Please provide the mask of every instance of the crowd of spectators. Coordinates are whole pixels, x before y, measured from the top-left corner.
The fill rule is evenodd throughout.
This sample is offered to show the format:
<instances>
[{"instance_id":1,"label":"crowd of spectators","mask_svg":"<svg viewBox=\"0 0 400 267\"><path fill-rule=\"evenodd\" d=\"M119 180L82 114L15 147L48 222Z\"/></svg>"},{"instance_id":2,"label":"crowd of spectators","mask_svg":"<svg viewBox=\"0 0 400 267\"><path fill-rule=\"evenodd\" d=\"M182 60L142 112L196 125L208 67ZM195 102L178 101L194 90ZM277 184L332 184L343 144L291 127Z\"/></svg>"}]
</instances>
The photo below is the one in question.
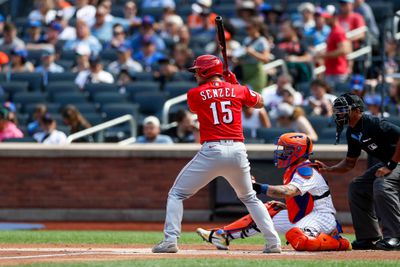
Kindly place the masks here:
<instances>
[{"instance_id":1,"label":"crowd of spectators","mask_svg":"<svg viewBox=\"0 0 400 267\"><path fill-rule=\"evenodd\" d=\"M171 81L193 79L183 74L196 56L206 53L219 54L219 48L216 42L215 23L217 7L232 7L224 14L229 65L242 83L263 94L265 104L265 110L244 109L242 118L244 127L250 129L249 138L257 138L257 129L275 127L289 128L309 134L315 142L319 136L307 117L312 116L321 116L329 118L332 114L332 104L337 95L341 93L340 86L363 97L370 113L379 116L389 117L399 113L400 101L399 83L393 79L388 79L387 94L383 99L376 87L382 77L379 62L366 69L363 60L348 61L347 55L367 44L372 44L374 53L384 44L386 56L384 64L387 75L398 72L398 42L390 35L382 45L380 38L379 26L368 3L363 0L338 0L327 6L318 6L310 2L299 2L295 6L288 1L277 4L256 0L219 1L215 0L148 0L134 1L88 0L34 0L34 7L22 26L0 15L0 71L8 75L21 72L37 72L42 74L46 86L48 73L76 72L75 83L83 92L87 84L104 83L117 84L122 88L133 81L137 81L138 73L150 73L153 80L159 82L161 90ZM157 113L139 122L143 125L143 135L137 138L138 143L164 143L197 142L198 138L195 118L188 111L182 110L176 114L177 125L169 129L162 128ZM57 128L57 122L43 105L38 105L24 132L42 143L66 143L66 138ZM23 133L18 128L18 121L9 119L19 111L10 109L11 98L1 107L0 120L0 139L22 137ZM61 109L63 124L69 127L71 134L91 126L72 104ZM288 73L273 70L265 71L264 64L277 59L284 59ZM361 32L348 38L347 32L368 25L368 33ZM314 75L314 68L325 66L325 73ZM382 102L386 106L394 106L392 110L381 111ZM42 51L38 59L29 56L36 51ZM186 7L190 7L190 12L181 12ZM91 137L77 141L91 141Z\"/></svg>"}]
</instances>

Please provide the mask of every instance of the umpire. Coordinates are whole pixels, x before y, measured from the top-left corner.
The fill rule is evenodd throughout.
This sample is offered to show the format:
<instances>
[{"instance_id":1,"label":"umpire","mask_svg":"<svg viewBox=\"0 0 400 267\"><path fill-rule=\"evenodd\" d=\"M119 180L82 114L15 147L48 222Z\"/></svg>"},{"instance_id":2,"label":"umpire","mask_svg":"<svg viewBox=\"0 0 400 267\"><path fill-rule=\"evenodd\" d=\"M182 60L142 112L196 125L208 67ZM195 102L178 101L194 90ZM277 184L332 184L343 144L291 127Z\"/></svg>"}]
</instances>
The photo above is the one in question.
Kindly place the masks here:
<instances>
[{"instance_id":1,"label":"umpire","mask_svg":"<svg viewBox=\"0 0 400 267\"><path fill-rule=\"evenodd\" d=\"M346 158L337 164L330 167L319 161L322 173L344 173L353 169L362 150L366 151L369 155L377 158L380 162L371 167L362 175L354 178L350 184L348 194L350 207L356 239L352 244L354 249L400 250L400 167L399 163L400 159L400 127L377 117L363 114L363 101L356 95L347 93L340 96L334 102L334 117L337 127L336 140L338 144L343 127L348 125L346 134L348 149ZM379 226L378 219L382 226L382 232Z\"/></svg>"}]
</instances>

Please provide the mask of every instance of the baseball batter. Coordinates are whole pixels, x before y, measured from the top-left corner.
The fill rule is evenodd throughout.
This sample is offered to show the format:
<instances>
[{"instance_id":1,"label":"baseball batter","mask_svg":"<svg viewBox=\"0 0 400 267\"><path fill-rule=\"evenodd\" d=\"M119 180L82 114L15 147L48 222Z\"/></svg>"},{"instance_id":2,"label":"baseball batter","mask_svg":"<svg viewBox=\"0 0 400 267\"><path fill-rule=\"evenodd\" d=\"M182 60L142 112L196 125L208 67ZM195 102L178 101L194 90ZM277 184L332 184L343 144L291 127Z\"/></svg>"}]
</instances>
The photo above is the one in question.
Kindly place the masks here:
<instances>
[{"instance_id":1,"label":"baseball batter","mask_svg":"<svg viewBox=\"0 0 400 267\"><path fill-rule=\"evenodd\" d=\"M283 185L271 186L273 185L254 183L254 189L259 193L266 193L269 197L286 198L286 205L280 202L273 201L266 204L277 231L286 235L287 240L295 250L304 251L345 250L351 249L349 241L340 236L341 228L337 223L335 217L335 209L332 202L328 185L319 172L317 166L309 160L309 156L312 152L313 147L311 139L303 133L285 133L278 140L278 147L275 151L275 165L279 168L286 168L283 178ZM218 249L228 249L229 242L235 239L250 237L260 232L257 223L253 221L252 216L248 215L230 224L219 229L209 230L197 229L198 234L206 241L213 243Z\"/></svg>"},{"instance_id":2,"label":"baseball batter","mask_svg":"<svg viewBox=\"0 0 400 267\"><path fill-rule=\"evenodd\" d=\"M188 105L190 110L198 115L200 126L200 137L202 145L201 149L196 155L182 170L177 177L168 195L164 233L165 239L151 249L155 253L174 253L178 251L177 243L181 230L181 224L183 213L183 201L193 195L216 177L224 176L234 189L240 200L244 203L263 234L267 244L264 250L265 253L281 253L280 239L273 225L271 218L262 202L257 198L252 186L249 163L244 142L241 119L242 105L258 108L263 107L263 101L260 95L239 84L231 71L223 72L223 63L218 57L211 55L202 55L195 60L194 66L189 69L194 74L199 86L188 91Z\"/></svg>"}]
</instances>

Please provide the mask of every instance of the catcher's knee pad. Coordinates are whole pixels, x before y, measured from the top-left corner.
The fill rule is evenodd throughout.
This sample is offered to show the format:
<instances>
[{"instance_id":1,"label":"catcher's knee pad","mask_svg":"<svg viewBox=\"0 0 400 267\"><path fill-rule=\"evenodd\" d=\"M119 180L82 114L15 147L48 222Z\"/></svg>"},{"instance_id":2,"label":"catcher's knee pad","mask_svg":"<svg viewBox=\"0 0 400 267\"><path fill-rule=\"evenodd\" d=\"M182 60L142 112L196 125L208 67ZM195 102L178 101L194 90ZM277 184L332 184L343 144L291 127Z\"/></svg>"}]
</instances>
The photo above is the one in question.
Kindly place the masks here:
<instances>
[{"instance_id":1,"label":"catcher's knee pad","mask_svg":"<svg viewBox=\"0 0 400 267\"><path fill-rule=\"evenodd\" d=\"M338 236L336 238L324 233L321 233L317 238L321 243L321 251L332 250L340 251L347 250L351 250L351 245L349 241L345 238Z\"/></svg>"}]
</instances>

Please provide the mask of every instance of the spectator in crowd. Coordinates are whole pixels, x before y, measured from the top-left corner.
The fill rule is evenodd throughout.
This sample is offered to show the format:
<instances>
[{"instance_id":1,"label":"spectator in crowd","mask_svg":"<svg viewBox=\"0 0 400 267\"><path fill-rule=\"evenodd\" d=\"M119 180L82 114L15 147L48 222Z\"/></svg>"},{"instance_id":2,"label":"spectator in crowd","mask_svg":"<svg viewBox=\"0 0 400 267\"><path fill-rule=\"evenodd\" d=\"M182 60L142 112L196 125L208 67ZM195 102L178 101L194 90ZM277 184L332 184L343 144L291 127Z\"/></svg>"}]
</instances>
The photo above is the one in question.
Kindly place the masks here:
<instances>
[{"instance_id":1,"label":"spectator in crowd","mask_svg":"<svg viewBox=\"0 0 400 267\"><path fill-rule=\"evenodd\" d=\"M182 44L187 46L188 48L190 45L191 35L189 29L186 25L183 25L179 30L178 34L179 36L179 44Z\"/></svg>"},{"instance_id":2,"label":"spectator in crowd","mask_svg":"<svg viewBox=\"0 0 400 267\"><path fill-rule=\"evenodd\" d=\"M42 25L40 21L28 21L28 25L27 34L24 40L25 43L31 43L35 44L43 42L43 38L41 34L41 25Z\"/></svg>"},{"instance_id":3,"label":"spectator in crowd","mask_svg":"<svg viewBox=\"0 0 400 267\"><path fill-rule=\"evenodd\" d=\"M5 19L3 15L1 13L0 15L0 37L3 37L4 28L5 24Z\"/></svg>"},{"instance_id":4,"label":"spectator in crowd","mask_svg":"<svg viewBox=\"0 0 400 267\"><path fill-rule=\"evenodd\" d=\"M39 21L45 24L49 24L52 20L53 21L56 15L56 11L52 8L54 8L54 1L52 0L35 0L34 2L35 10L31 11L29 15L28 14L28 19L31 21Z\"/></svg>"},{"instance_id":5,"label":"spectator in crowd","mask_svg":"<svg viewBox=\"0 0 400 267\"><path fill-rule=\"evenodd\" d=\"M43 117L47 114L48 110L46 105L42 104L37 104L39 105L36 105L34 112L32 116L33 121L29 122L27 127L27 131L30 136L34 136L33 135L41 130L40 127L40 122Z\"/></svg>"},{"instance_id":6,"label":"spectator in crowd","mask_svg":"<svg viewBox=\"0 0 400 267\"><path fill-rule=\"evenodd\" d=\"M112 6L113 1L111 0L103 0L97 5L97 9L101 7L105 12L105 22L113 24L121 21L122 18L119 18L115 17L111 14Z\"/></svg>"},{"instance_id":7,"label":"spectator in crowd","mask_svg":"<svg viewBox=\"0 0 400 267\"><path fill-rule=\"evenodd\" d=\"M265 3L260 6L260 11L263 16L264 24L268 25L268 29L269 33L273 38L273 39L277 39L278 34L279 36L280 29L280 25L283 12L282 8L279 4L271 5L267 3Z\"/></svg>"},{"instance_id":8,"label":"spectator in crowd","mask_svg":"<svg viewBox=\"0 0 400 267\"><path fill-rule=\"evenodd\" d=\"M33 138L39 143L50 145L62 145L67 143L67 137L64 132L57 130L57 123L55 119L48 113L41 118L40 122L40 126L42 130L41 132L38 132L33 135Z\"/></svg>"},{"instance_id":9,"label":"spectator in crowd","mask_svg":"<svg viewBox=\"0 0 400 267\"><path fill-rule=\"evenodd\" d=\"M69 25L64 11L58 11L57 14L56 19L50 24L49 28L53 30L54 32L53 34L57 36L57 40L67 41L68 40L75 40L77 35L76 28Z\"/></svg>"},{"instance_id":10,"label":"spectator in crowd","mask_svg":"<svg viewBox=\"0 0 400 267\"><path fill-rule=\"evenodd\" d=\"M93 26L91 28L91 32L93 36L103 43L106 43L111 41L113 37L113 25L111 21L110 22L106 21L106 17L107 13L106 9L104 6L100 5L97 9L95 17L95 22Z\"/></svg>"},{"instance_id":11,"label":"spectator in crowd","mask_svg":"<svg viewBox=\"0 0 400 267\"><path fill-rule=\"evenodd\" d=\"M107 46L109 48L118 48L122 46L126 46L130 45L129 41L127 40L126 39L126 33L122 25L118 23L117 23L113 25L113 32L112 34L113 36L110 42Z\"/></svg>"},{"instance_id":12,"label":"spectator in crowd","mask_svg":"<svg viewBox=\"0 0 400 267\"><path fill-rule=\"evenodd\" d=\"M230 21L234 27L234 28L238 29L242 28L246 28L249 23L253 20L257 18L258 18L258 14L256 4L253 0L242 0L244 1L240 1L236 2L236 10L237 16L230 19Z\"/></svg>"},{"instance_id":13,"label":"spectator in crowd","mask_svg":"<svg viewBox=\"0 0 400 267\"><path fill-rule=\"evenodd\" d=\"M8 113L7 116L7 120L8 120L18 126L17 109L16 105L12 102L10 101L6 101L3 105L3 107L7 109Z\"/></svg>"},{"instance_id":14,"label":"spectator in crowd","mask_svg":"<svg viewBox=\"0 0 400 267\"><path fill-rule=\"evenodd\" d=\"M171 137L174 143L192 143L200 141L197 137L199 137L198 129L193 118L193 114L186 110L181 109L177 112L176 119L177 125L172 127L162 133Z\"/></svg>"},{"instance_id":15,"label":"spectator in crowd","mask_svg":"<svg viewBox=\"0 0 400 267\"><path fill-rule=\"evenodd\" d=\"M397 42L394 38L387 38L385 44L386 57L385 60L385 68L386 74L390 74L397 73L399 70L398 56L399 54Z\"/></svg>"},{"instance_id":16,"label":"spectator in crowd","mask_svg":"<svg viewBox=\"0 0 400 267\"><path fill-rule=\"evenodd\" d=\"M373 44L378 44L379 38L379 29L376 22L374 14L372 11L371 7L364 1L366 0L355 0L354 5L354 12L358 13L359 14L363 17L368 28L369 32L372 37L371 40Z\"/></svg>"},{"instance_id":17,"label":"spectator in crowd","mask_svg":"<svg viewBox=\"0 0 400 267\"><path fill-rule=\"evenodd\" d=\"M0 39L0 50L2 51L6 51L11 50L17 47L21 48L25 47L25 43L20 39L17 36L17 30L14 24L9 22L8 22L4 25L4 29L3 38Z\"/></svg>"},{"instance_id":18,"label":"spectator in crowd","mask_svg":"<svg viewBox=\"0 0 400 267\"><path fill-rule=\"evenodd\" d=\"M250 129L251 131L251 136L252 138L256 138L257 133L257 129L264 128L269 128L271 127L271 123L268 115L265 109L266 108L256 109L252 107L243 106L242 119L242 124L244 129Z\"/></svg>"},{"instance_id":19,"label":"spectator in crowd","mask_svg":"<svg viewBox=\"0 0 400 267\"><path fill-rule=\"evenodd\" d=\"M89 70L84 70L78 73L78 74L75 80L75 83L82 89L84 88L85 84L90 83L112 83L114 82L114 78L111 73L108 72L103 70L103 65L100 58L98 57L92 57L89 61L89 66L90 64Z\"/></svg>"},{"instance_id":20,"label":"spectator in crowd","mask_svg":"<svg viewBox=\"0 0 400 267\"><path fill-rule=\"evenodd\" d=\"M292 83L293 85L293 78L291 75L287 74L282 74L278 76L276 84L276 89L264 89L262 93L263 98L264 100L264 104L268 111L270 111L276 109L279 104L284 101L283 100L282 95L285 88L289 87L293 88ZM294 105L298 106L302 104L303 100L303 98L300 92L295 91L294 94ZM270 116L274 118L276 117L274 116Z\"/></svg>"},{"instance_id":21,"label":"spectator in crowd","mask_svg":"<svg viewBox=\"0 0 400 267\"><path fill-rule=\"evenodd\" d=\"M87 45L90 49L92 54L97 56L102 49L102 47L99 41L95 37L91 35L90 29L86 23L86 22L82 20L78 20L76 23L76 35L77 33L76 39L72 40L69 40L65 43L64 48L66 50L76 50L77 46L83 44Z\"/></svg>"},{"instance_id":22,"label":"spectator in crowd","mask_svg":"<svg viewBox=\"0 0 400 267\"><path fill-rule=\"evenodd\" d=\"M136 78L135 77L135 73L129 72L127 69L123 68L122 68L119 73L116 79L116 83L120 86L119 91L121 94L125 94L126 92L126 87L129 83L133 82Z\"/></svg>"},{"instance_id":23,"label":"spectator in crowd","mask_svg":"<svg viewBox=\"0 0 400 267\"><path fill-rule=\"evenodd\" d=\"M278 124L282 127L288 128L296 132L301 132L306 134L314 141L318 141L318 136L315 131L311 124L305 116L304 110L299 107L295 107L287 103L282 103L277 106L278 121L277 119Z\"/></svg>"},{"instance_id":24,"label":"spectator in crowd","mask_svg":"<svg viewBox=\"0 0 400 267\"><path fill-rule=\"evenodd\" d=\"M400 112L400 83L396 82L392 82L390 85L389 91L388 95L387 100L388 105L393 106L395 106L395 110L394 113L398 115Z\"/></svg>"},{"instance_id":25,"label":"spectator in crowd","mask_svg":"<svg viewBox=\"0 0 400 267\"><path fill-rule=\"evenodd\" d=\"M348 77L349 72L349 68L346 55L351 52L351 47L350 43L347 38L344 30L338 22L337 17L334 10L330 9L322 13L322 15L325 19L328 26L329 24L331 31L327 39L327 47L326 52L324 52L317 54L317 58L321 58L324 59L325 68L326 68L325 74L325 78L329 85L333 86L337 83L341 82L341 83L345 82Z\"/></svg>"},{"instance_id":26,"label":"spectator in crowd","mask_svg":"<svg viewBox=\"0 0 400 267\"><path fill-rule=\"evenodd\" d=\"M5 70L7 69L7 65L9 62L9 58L7 54L1 51L0 52L0 72L3 72L3 68ZM0 91L2 91L1 88Z\"/></svg>"},{"instance_id":27,"label":"spectator in crowd","mask_svg":"<svg viewBox=\"0 0 400 267\"><path fill-rule=\"evenodd\" d=\"M330 94L332 88L323 80L318 79L312 81L310 85L312 95L307 98L304 103L305 106L309 106L313 109L311 115L323 116L327 117L331 117L333 113L333 103L337 96Z\"/></svg>"},{"instance_id":28,"label":"spectator in crowd","mask_svg":"<svg viewBox=\"0 0 400 267\"><path fill-rule=\"evenodd\" d=\"M44 42L50 44L54 46L58 43L60 34L63 30L61 24L55 21L54 21L47 27L45 36L42 38L44 38Z\"/></svg>"},{"instance_id":29,"label":"spectator in crowd","mask_svg":"<svg viewBox=\"0 0 400 267\"><path fill-rule=\"evenodd\" d=\"M76 64L72 69L71 71L73 72L77 72L79 73L83 71L89 70L90 66L89 60L91 51L90 52L90 48L87 45L83 44L79 45L78 45L75 52L76 54Z\"/></svg>"},{"instance_id":30,"label":"spectator in crowd","mask_svg":"<svg viewBox=\"0 0 400 267\"><path fill-rule=\"evenodd\" d=\"M192 13L188 16L187 25L188 25L190 29L197 29L202 28L204 23L203 21L205 16L209 23L207 24L215 26L215 19L217 15L216 13L211 12L212 0L196 0L196 3L192 4Z\"/></svg>"},{"instance_id":31,"label":"spectator in crowd","mask_svg":"<svg viewBox=\"0 0 400 267\"><path fill-rule=\"evenodd\" d=\"M153 17L151 16L145 15L142 20L142 24L140 28L140 33L134 35L131 40L131 45L133 49L133 51L139 51L142 45L144 40L151 40L156 46L157 51L164 51L166 48L164 41L158 35L155 31L154 25L155 21Z\"/></svg>"},{"instance_id":32,"label":"spectator in crowd","mask_svg":"<svg viewBox=\"0 0 400 267\"><path fill-rule=\"evenodd\" d=\"M354 12L354 0L339 0L340 8L340 9L338 17L338 21L341 26L344 30L346 32L348 32L354 30L363 26L365 26L365 22L363 17L359 14ZM352 37L351 39L354 43L353 44L355 49L359 49L360 43L358 42L354 42L360 40L364 39L366 33L362 33Z\"/></svg>"},{"instance_id":33,"label":"spectator in crowd","mask_svg":"<svg viewBox=\"0 0 400 267\"><path fill-rule=\"evenodd\" d=\"M8 114L9 112L6 108L2 107L0 109L0 142L4 141L5 139L14 138L23 138L24 136L20 129L19 130L15 123L11 122L8 118Z\"/></svg>"},{"instance_id":34,"label":"spectator in crowd","mask_svg":"<svg viewBox=\"0 0 400 267\"><path fill-rule=\"evenodd\" d=\"M350 83L350 92L358 96L363 99L364 96L366 92L365 87L365 78L364 76L359 74L354 74L356 75L352 75Z\"/></svg>"},{"instance_id":35,"label":"spectator in crowd","mask_svg":"<svg viewBox=\"0 0 400 267\"><path fill-rule=\"evenodd\" d=\"M91 27L94 23L96 11L96 8L92 5L89 4L89 0L76 0L75 3L75 8L72 13L73 14L72 16L78 20L80 20L84 21L87 26L88 24L88 27Z\"/></svg>"},{"instance_id":36,"label":"spectator in crowd","mask_svg":"<svg viewBox=\"0 0 400 267\"><path fill-rule=\"evenodd\" d=\"M309 81L312 75L311 70L309 63L313 60L307 49L307 45L302 41L300 39L294 26L289 20L283 22L281 26L281 35L277 45L280 51L282 51L286 61L288 62L288 67L291 74L294 78L296 82L302 82Z\"/></svg>"},{"instance_id":37,"label":"spectator in crowd","mask_svg":"<svg viewBox=\"0 0 400 267\"><path fill-rule=\"evenodd\" d=\"M228 59L230 62L232 59L232 54L234 50L240 49L240 43L232 38L231 34L227 31L226 30L224 31L226 43L226 51ZM205 48L205 52L208 54L212 54L216 55L220 54L220 48L218 44L219 44L217 39L208 43Z\"/></svg>"},{"instance_id":38,"label":"spectator in crowd","mask_svg":"<svg viewBox=\"0 0 400 267\"><path fill-rule=\"evenodd\" d=\"M201 22L200 27L192 28L191 30L191 34L197 38L199 38L196 40L206 40L204 41L205 43L208 41L214 40L215 32L215 22L211 22L210 18L212 13L210 9L205 8L201 10L200 16Z\"/></svg>"},{"instance_id":39,"label":"spectator in crowd","mask_svg":"<svg viewBox=\"0 0 400 267\"><path fill-rule=\"evenodd\" d=\"M308 31L304 33L306 37L311 38L312 38L312 47L314 47L323 43L325 43L330 32L330 27L326 24L325 19L322 15L323 10L321 8L317 8L317 9L314 14L315 22L315 26L313 27Z\"/></svg>"},{"instance_id":40,"label":"spectator in crowd","mask_svg":"<svg viewBox=\"0 0 400 267\"><path fill-rule=\"evenodd\" d=\"M4 71L10 71L14 73L17 72L33 72L34 70L34 65L30 62L28 60L28 51L24 48L15 48L11 50L11 71L7 66Z\"/></svg>"},{"instance_id":41,"label":"spectator in crowd","mask_svg":"<svg viewBox=\"0 0 400 267\"><path fill-rule=\"evenodd\" d=\"M124 16L125 20L127 20L129 27L134 29L141 25L141 21L140 17L137 16L137 7L135 2L133 1L128 1L125 3L124 10Z\"/></svg>"},{"instance_id":42,"label":"spectator in crowd","mask_svg":"<svg viewBox=\"0 0 400 267\"><path fill-rule=\"evenodd\" d=\"M298 6L298 12L302 15L301 28L305 35L308 35L311 30L316 26L316 23L314 19L315 10L315 6L312 3L308 2L304 2Z\"/></svg>"},{"instance_id":43,"label":"spectator in crowd","mask_svg":"<svg viewBox=\"0 0 400 267\"><path fill-rule=\"evenodd\" d=\"M150 38L147 38L143 40L142 45L140 51L136 52L133 58L137 61L143 66L144 70L145 71L150 72L153 70L154 64L155 64L161 59L165 57L161 52L157 51L157 46L155 42L155 41Z\"/></svg>"},{"instance_id":44,"label":"spectator in crowd","mask_svg":"<svg viewBox=\"0 0 400 267\"><path fill-rule=\"evenodd\" d=\"M175 64L180 71L185 71L192 65L194 57L193 52L190 48L183 44L179 43L174 46L172 53L172 57L174 61Z\"/></svg>"},{"instance_id":45,"label":"spectator in crowd","mask_svg":"<svg viewBox=\"0 0 400 267\"><path fill-rule=\"evenodd\" d=\"M68 9L72 8L72 5L66 0L56 0L54 1L55 9L57 10L61 10Z\"/></svg>"},{"instance_id":46,"label":"spectator in crowd","mask_svg":"<svg viewBox=\"0 0 400 267\"><path fill-rule=\"evenodd\" d=\"M118 59L115 61L109 64L108 69L109 72L117 76L118 76L120 72L122 69L127 70L127 71L132 73L137 72L142 72L143 68L141 64L131 58L132 53L130 47L129 47L125 45L121 45L117 50Z\"/></svg>"},{"instance_id":47,"label":"spectator in crowd","mask_svg":"<svg viewBox=\"0 0 400 267\"><path fill-rule=\"evenodd\" d=\"M181 17L177 15L170 15L165 18L163 31L160 33L160 37L162 37L166 44L172 44L172 45L179 42L179 29L184 25L183 21Z\"/></svg>"},{"instance_id":48,"label":"spectator in crowd","mask_svg":"<svg viewBox=\"0 0 400 267\"><path fill-rule=\"evenodd\" d=\"M160 88L163 89L166 83L170 81L174 80L175 77L179 70L177 66L175 65L173 60L168 58L163 58L158 61L159 69L159 70L154 72L154 79L160 81Z\"/></svg>"},{"instance_id":49,"label":"spectator in crowd","mask_svg":"<svg viewBox=\"0 0 400 267\"><path fill-rule=\"evenodd\" d=\"M143 0L142 3L142 8L174 8L175 10L175 1L173 0Z\"/></svg>"},{"instance_id":50,"label":"spectator in crowd","mask_svg":"<svg viewBox=\"0 0 400 267\"><path fill-rule=\"evenodd\" d=\"M70 130L69 135L83 130L91 127L90 123L86 120L76 107L72 105L67 105L62 112L63 121L65 125L69 126ZM87 136L73 141L74 142L91 142L93 141L93 137L91 136Z\"/></svg>"},{"instance_id":51,"label":"spectator in crowd","mask_svg":"<svg viewBox=\"0 0 400 267\"><path fill-rule=\"evenodd\" d=\"M64 68L61 66L55 63L55 53L54 49L52 50L47 50L43 51L41 58L42 59L41 63L43 63L37 67L35 71L44 74L44 75L50 73L60 73L64 71Z\"/></svg>"},{"instance_id":52,"label":"spectator in crowd","mask_svg":"<svg viewBox=\"0 0 400 267\"><path fill-rule=\"evenodd\" d=\"M238 58L240 69L239 67L238 78L240 79L246 84L250 86L254 90L260 92L266 85L267 81L267 77L263 67L263 64L268 62L270 57L270 49L268 41L263 35L263 29L262 24L260 20L255 18L251 19L246 28L248 36L244 39L243 43L242 48L234 53L232 57Z\"/></svg>"},{"instance_id":53,"label":"spectator in crowd","mask_svg":"<svg viewBox=\"0 0 400 267\"><path fill-rule=\"evenodd\" d=\"M382 98L380 95L376 94L368 94L364 96L364 102L367 108L366 114L372 115L374 116L386 118L390 116L390 114L386 112L381 113L381 107L383 103L382 102Z\"/></svg>"},{"instance_id":54,"label":"spectator in crowd","mask_svg":"<svg viewBox=\"0 0 400 267\"><path fill-rule=\"evenodd\" d=\"M162 144L172 144L173 142L174 141L170 137L166 135L160 134L161 129L160 128L160 122L158 118L154 116L147 116L143 121L143 135L139 136L136 141L136 143L143 144L153 143Z\"/></svg>"}]
</instances>

